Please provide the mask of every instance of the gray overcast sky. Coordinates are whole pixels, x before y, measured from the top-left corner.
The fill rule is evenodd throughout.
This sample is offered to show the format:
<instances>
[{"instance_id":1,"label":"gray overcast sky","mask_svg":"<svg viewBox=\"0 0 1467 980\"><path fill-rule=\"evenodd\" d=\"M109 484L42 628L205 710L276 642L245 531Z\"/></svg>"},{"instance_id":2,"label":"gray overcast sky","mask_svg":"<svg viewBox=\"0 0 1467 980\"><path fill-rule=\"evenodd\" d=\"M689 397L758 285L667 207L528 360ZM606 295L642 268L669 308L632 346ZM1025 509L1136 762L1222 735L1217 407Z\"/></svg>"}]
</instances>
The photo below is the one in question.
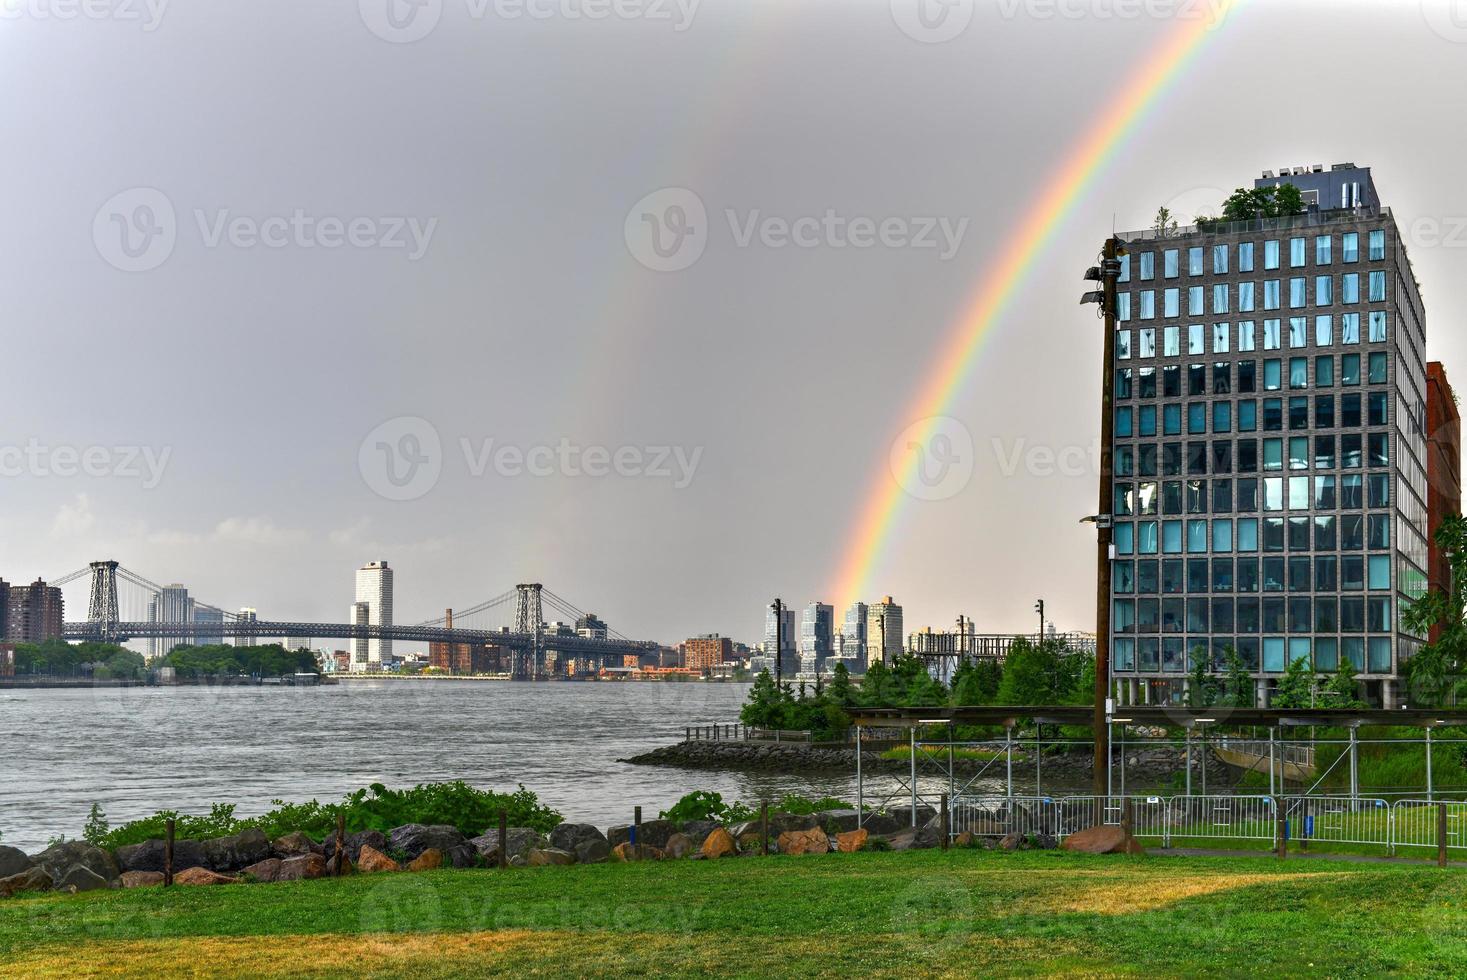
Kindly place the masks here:
<instances>
[{"instance_id":1,"label":"gray overcast sky","mask_svg":"<svg viewBox=\"0 0 1467 980\"><path fill-rule=\"evenodd\" d=\"M586 1L430 0L414 20L380 0L95 1L87 14L56 0L2 0L0 26L0 294L3 304L6 474L0 520L0 574L12 581L60 574L102 556L226 606L257 605L263 617L342 618L357 564L384 557L397 568L397 619L419 620L536 579L629 634L671 641L708 630L757 641L767 600L830 599L847 539L917 390L983 270L1011 247L1028 204L1133 67L1177 26L1131 3L980 2L956 37L937 43L904 0L727 0L623 6L642 16L582 17ZM1460 120L1467 115L1467 20L1429 3L1250 1L1226 18L1073 210L950 408L973 441L973 478L945 500L912 500L868 592L905 603L908 629L971 615L985 631L1028 628L1033 597L1043 594L1060 628L1093 628L1093 534L1075 519L1094 510L1095 476L1024 466L1028 449L1092 448L1098 438L1099 324L1077 301L1081 273L1112 226L1142 228L1166 201L1187 218L1269 167L1347 161L1373 166L1382 197L1420 240L1411 251L1428 302L1430 351L1463 384L1467 197ZM779 223L830 211L843 222L896 218L919 241L840 248L847 226L780 248ZM587 476L579 458L530 453L536 476L495 451L624 446L619 475ZM169 454L157 485L112 446ZM75 476L58 448L109 447ZM680 448L693 478L656 465L659 446ZM1150 9L1205 17L1204 3L1156 1ZM943 218L959 240L919 235L925 218Z\"/></svg>"}]
</instances>

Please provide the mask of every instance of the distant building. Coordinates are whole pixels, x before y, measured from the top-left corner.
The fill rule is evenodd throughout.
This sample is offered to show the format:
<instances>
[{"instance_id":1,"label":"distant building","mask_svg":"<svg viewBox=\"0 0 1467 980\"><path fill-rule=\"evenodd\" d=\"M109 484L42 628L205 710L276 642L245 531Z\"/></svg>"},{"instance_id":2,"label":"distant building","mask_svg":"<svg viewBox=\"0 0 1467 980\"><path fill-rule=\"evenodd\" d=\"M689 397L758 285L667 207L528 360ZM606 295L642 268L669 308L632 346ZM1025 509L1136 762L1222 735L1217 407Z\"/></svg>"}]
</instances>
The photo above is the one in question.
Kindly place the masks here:
<instances>
[{"instance_id":1,"label":"distant building","mask_svg":"<svg viewBox=\"0 0 1467 980\"><path fill-rule=\"evenodd\" d=\"M878 659L888 663L900 657L903 651L903 608L894 602L893 597L887 595L879 602L870 604L867 611L866 627L867 635L867 663Z\"/></svg>"},{"instance_id":2,"label":"distant building","mask_svg":"<svg viewBox=\"0 0 1467 980\"><path fill-rule=\"evenodd\" d=\"M609 631L607 625L593 613L587 613L576 620L575 633L582 637L597 640L607 640Z\"/></svg>"},{"instance_id":3,"label":"distant building","mask_svg":"<svg viewBox=\"0 0 1467 980\"><path fill-rule=\"evenodd\" d=\"M826 661L833 655L833 609L831 605L816 601L807 604L802 618L799 649L801 663L799 673L813 675L825 669Z\"/></svg>"},{"instance_id":4,"label":"distant building","mask_svg":"<svg viewBox=\"0 0 1467 980\"><path fill-rule=\"evenodd\" d=\"M1433 536L1445 517L1462 513L1461 450L1461 421L1453 389L1440 362L1428 362L1426 387L1427 451L1427 532L1429 547L1427 584L1429 589L1448 592L1451 586L1450 559L1437 547ZM1431 641L1437 641L1442 630L1435 625L1430 634Z\"/></svg>"},{"instance_id":5,"label":"distant building","mask_svg":"<svg viewBox=\"0 0 1467 980\"><path fill-rule=\"evenodd\" d=\"M195 622L195 602L189 595L188 589L182 583L173 583L154 593L148 605L148 623L166 625L191 624ZM194 639L187 637L154 637L148 639L148 655L150 659L163 657L176 646L193 645Z\"/></svg>"},{"instance_id":6,"label":"distant building","mask_svg":"<svg viewBox=\"0 0 1467 980\"><path fill-rule=\"evenodd\" d=\"M254 623L258 621L257 610L253 608L242 607L237 614L237 621L242 624ZM237 636L234 643L235 647L252 647L256 645L257 638L253 636Z\"/></svg>"},{"instance_id":7,"label":"distant building","mask_svg":"<svg viewBox=\"0 0 1467 980\"><path fill-rule=\"evenodd\" d=\"M352 607L350 622L357 625L380 626L393 626L393 571L385 560L371 562L357 570L355 601ZM380 669L383 662L392 660L392 640L354 639L352 643L352 670L359 672Z\"/></svg>"},{"instance_id":8,"label":"distant building","mask_svg":"<svg viewBox=\"0 0 1467 980\"><path fill-rule=\"evenodd\" d=\"M858 673L863 672L867 662L867 630L868 608L866 604L858 601L852 604L846 612L838 649L839 656L846 661L848 668ZM859 668L851 666L859 663Z\"/></svg>"},{"instance_id":9,"label":"distant building","mask_svg":"<svg viewBox=\"0 0 1467 980\"><path fill-rule=\"evenodd\" d=\"M7 677L14 676L15 672L14 651L14 645L7 643L0 643L0 676Z\"/></svg>"},{"instance_id":10,"label":"distant building","mask_svg":"<svg viewBox=\"0 0 1467 980\"><path fill-rule=\"evenodd\" d=\"M784 673L791 675L795 672L795 633L794 610L784 606L777 622L773 603L766 608L766 622L763 652L768 661L769 669L774 673L774 658L778 656Z\"/></svg>"},{"instance_id":11,"label":"distant building","mask_svg":"<svg viewBox=\"0 0 1467 980\"><path fill-rule=\"evenodd\" d=\"M429 644L428 666L454 675L473 675L506 672L511 668L507 650L498 646L482 643L452 643L436 641ZM445 628L453 629L453 609L447 609L445 615Z\"/></svg>"},{"instance_id":12,"label":"distant building","mask_svg":"<svg viewBox=\"0 0 1467 980\"><path fill-rule=\"evenodd\" d=\"M704 672L710 672L715 668L733 659L733 644L731 639L715 633L687 639L683 645L684 651L683 667Z\"/></svg>"},{"instance_id":13,"label":"distant building","mask_svg":"<svg viewBox=\"0 0 1467 980\"><path fill-rule=\"evenodd\" d=\"M64 622L64 601L60 588L48 586L43 580L39 579L27 586L8 586L6 590L6 641L18 643L36 643L62 637Z\"/></svg>"},{"instance_id":14,"label":"distant building","mask_svg":"<svg viewBox=\"0 0 1467 980\"><path fill-rule=\"evenodd\" d=\"M224 615L223 610L208 606L194 603L193 620L195 624L217 624L220 632L214 633L197 633L194 642L201 646L216 646L225 644L223 631Z\"/></svg>"}]
</instances>

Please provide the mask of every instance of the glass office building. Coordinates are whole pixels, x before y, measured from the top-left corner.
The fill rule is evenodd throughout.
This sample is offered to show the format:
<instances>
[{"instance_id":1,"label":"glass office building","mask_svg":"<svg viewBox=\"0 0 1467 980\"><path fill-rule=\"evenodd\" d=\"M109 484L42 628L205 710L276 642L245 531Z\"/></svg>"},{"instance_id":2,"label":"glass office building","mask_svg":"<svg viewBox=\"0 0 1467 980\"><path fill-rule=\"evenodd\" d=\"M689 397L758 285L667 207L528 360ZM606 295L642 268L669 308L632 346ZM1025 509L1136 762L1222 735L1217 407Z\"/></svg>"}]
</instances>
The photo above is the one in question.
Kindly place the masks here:
<instances>
[{"instance_id":1,"label":"glass office building","mask_svg":"<svg viewBox=\"0 0 1467 980\"><path fill-rule=\"evenodd\" d=\"M1348 164L1263 177L1255 186L1290 182L1301 188L1309 210L1297 216L1124 234L1114 370L1114 544L1112 590L1112 673L1121 703L1175 703L1182 699L1193 656L1206 656L1220 674L1229 648L1236 650L1254 677L1261 705L1290 660L1307 659L1318 672L1333 672L1343 657L1355 667L1366 698L1387 708L1399 702L1401 669L1422 641L1402 624L1403 612L1425 591L1429 531L1426 525L1425 316L1397 223L1377 197L1368 169Z\"/></svg>"}]
</instances>

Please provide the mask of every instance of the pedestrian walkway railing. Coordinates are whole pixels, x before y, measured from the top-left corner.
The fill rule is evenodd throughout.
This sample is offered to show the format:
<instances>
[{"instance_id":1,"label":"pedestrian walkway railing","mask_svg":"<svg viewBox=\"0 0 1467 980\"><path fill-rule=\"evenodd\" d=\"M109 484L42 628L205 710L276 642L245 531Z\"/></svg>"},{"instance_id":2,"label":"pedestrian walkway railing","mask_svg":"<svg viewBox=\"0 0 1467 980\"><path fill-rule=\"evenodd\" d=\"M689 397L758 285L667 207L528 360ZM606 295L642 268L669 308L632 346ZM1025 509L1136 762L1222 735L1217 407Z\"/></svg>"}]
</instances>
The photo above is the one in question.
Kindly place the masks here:
<instances>
[{"instance_id":1,"label":"pedestrian walkway railing","mask_svg":"<svg viewBox=\"0 0 1467 980\"><path fill-rule=\"evenodd\" d=\"M1048 836L1057 841L1099 823L1125 826L1146 846L1212 848L1243 847L1279 849L1280 843L1304 850L1317 843L1324 849L1375 850L1394 855L1402 849L1435 849L1439 856L1467 856L1467 800L1452 801L1403 799L1391 802L1379 797L1228 795L1012 797L998 795L960 795L952 798L949 831L953 838L966 833L973 837Z\"/></svg>"}]
</instances>

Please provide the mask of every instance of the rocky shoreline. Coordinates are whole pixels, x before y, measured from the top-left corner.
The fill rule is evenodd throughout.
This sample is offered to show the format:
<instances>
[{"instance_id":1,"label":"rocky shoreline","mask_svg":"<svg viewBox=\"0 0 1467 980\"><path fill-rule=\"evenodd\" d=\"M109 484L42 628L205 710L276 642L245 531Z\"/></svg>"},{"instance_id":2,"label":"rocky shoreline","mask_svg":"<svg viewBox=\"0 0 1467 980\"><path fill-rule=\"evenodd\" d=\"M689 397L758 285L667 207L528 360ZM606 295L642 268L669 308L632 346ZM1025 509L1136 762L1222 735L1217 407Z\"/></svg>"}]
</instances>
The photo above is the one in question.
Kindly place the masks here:
<instances>
[{"instance_id":1,"label":"rocky shoreline","mask_svg":"<svg viewBox=\"0 0 1467 980\"><path fill-rule=\"evenodd\" d=\"M621 761L625 763L693 769L799 773L839 772L848 775L856 772L855 748L829 748L796 743L771 743L736 740L688 740L659 748ZM1185 749L1164 746L1149 746L1126 752L1126 775L1128 783L1162 785L1185 770ZM1045 779L1089 781L1094 761L1090 752L1065 752L1043 755L1040 766ZM1236 781L1236 773L1209 750L1196 749L1193 754L1193 779L1206 775L1209 785L1230 786ZM906 774L911 764L907 759L883 759L877 752L867 751L861 755L861 767L866 774ZM1035 761L1032 752L1014 751L1015 778L1028 778L1034 773ZM953 761L957 774L975 774L984 768L985 761L959 757ZM989 772L1001 778L1006 769L1002 759L990 766Z\"/></svg>"}]
</instances>

